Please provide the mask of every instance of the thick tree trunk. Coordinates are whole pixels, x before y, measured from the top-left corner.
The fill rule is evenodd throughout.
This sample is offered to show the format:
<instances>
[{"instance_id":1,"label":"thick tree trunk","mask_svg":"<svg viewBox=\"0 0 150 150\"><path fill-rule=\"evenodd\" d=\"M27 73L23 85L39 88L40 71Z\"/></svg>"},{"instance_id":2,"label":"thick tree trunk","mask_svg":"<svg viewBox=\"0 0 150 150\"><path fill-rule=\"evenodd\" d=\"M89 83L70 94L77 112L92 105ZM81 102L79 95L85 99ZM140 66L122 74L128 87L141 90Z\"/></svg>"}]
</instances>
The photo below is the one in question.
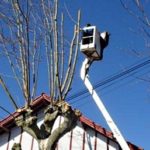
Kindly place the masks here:
<instances>
[{"instance_id":1,"label":"thick tree trunk","mask_svg":"<svg viewBox=\"0 0 150 150\"><path fill-rule=\"evenodd\" d=\"M44 122L43 123L40 128L37 125L37 116L34 115L32 110L31 109L24 109L22 113L19 117L16 118L16 124L29 134L35 139L37 140L39 147L40 150L55 150L58 140L64 135L68 132L70 131L76 126L78 118L82 115L81 114L78 110L72 110L71 106L66 103L67 102L61 101L52 106L50 104L45 110ZM53 127L56 120L59 116L63 116L63 120L61 124L52 132ZM22 150L20 149L13 149L16 150Z\"/></svg>"}]
</instances>

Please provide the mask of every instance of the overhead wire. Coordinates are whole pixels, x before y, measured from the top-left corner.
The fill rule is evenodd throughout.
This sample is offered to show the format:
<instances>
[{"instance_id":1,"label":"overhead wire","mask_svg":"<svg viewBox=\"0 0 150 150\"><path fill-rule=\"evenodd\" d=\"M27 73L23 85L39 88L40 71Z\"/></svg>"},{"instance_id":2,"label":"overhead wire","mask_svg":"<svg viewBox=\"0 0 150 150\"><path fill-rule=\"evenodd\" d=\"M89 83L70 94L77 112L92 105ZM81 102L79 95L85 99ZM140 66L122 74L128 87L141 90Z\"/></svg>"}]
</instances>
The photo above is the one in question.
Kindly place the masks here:
<instances>
[{"instance_id":1,"label":"overhead wire","mask_svg":"<svg viewBox=\"0 0 150 150\"><path fill-rule=\"evenodd\" d=\"M113 91L118 89L126 84L127 84L127 83L123 83L118 81L116 83L115 81L113 82L111 84L111 82L105 85L104 88L102 85L102 89L100 86L97 90L98 94L100 90L101 93L101 96L105 95L111 92L113 92ZM76 99L71 100L70 103L72 105L77 108L85 105L90 102L88 98L87 97L91 96L89 95L91 94L87 93L82 95ZM133 73L129 75L124 77L125 78L120 78L121 81L126 79L130 77L130 79L129 81L128 79L128 83L134 82L133 81L136 79L135 74L139 72L137 70L137 72L133 72ZM114 88L109 89L111 88L109 87L115 87L112 85L117 84L117 86ZM122 83L120 84L118 85L118 83ZM82 100L82 101L79 100L83 99ZM145 79L144 81L146 82ZM129 76L133 76L131 77ZM140 80L139 78L138 80ZM143 81L142 79L141 81Z\"/></svg>"},{"instance_id":2,"label":"overhead wire","mask_svg":"<svg viewBox=\"0 0 150 150\"><path fill-rule=\"evenodd\" d=\"M131 80L128 80L128 82L125 84L133 82L134 79L137 79L137 78L140 79L140 77L139 78L136 76L134 76L140 72L136 71L136 72L133 72L127 75L125 77L121 77L121 78L117 79L116 83L115 81L114 82L113 81L105 85L107 85L100 89L103 90L110 87L110 86L113 86L115 84L123 80L127 79L128 78L130 77L131 78L132 77L132 79ZM142 76L150 72L150 70L147 71L141 74L140 74L140 76ZM149 65L148 66L143 66L144 68L142 68L143 71L145 69L147 70L147 67L149 67ZM98 91L99 91L99 88ZM139 75L138 75L139 76ZM116 88L115 89L116 89Z\"/></svg>"},{"instance_id":3,"label":"overhead wire","mask_svg":"<svg viewBox=\"0 0 150 150\"><path fill-rule=\"evenodd\" d=\"M127 70L121 71L120 72L116 74L116 73L108 77L103 80L98 82L95 84L94 83L94 87L93 85L94 89L96 89L109 83L111 83L111 82L116 80L122 77L135 71L141 68L142 68L147 65L150 64L150 59L148 59L141 62L142 63L137 63L133 65L131 65L127 68L125 69ZM88 93L88 90L86 89L82 89L84 90L81 90L69 96L67 99L68 102L78 98L87 93Z\"/></svg>"}]
</instances>

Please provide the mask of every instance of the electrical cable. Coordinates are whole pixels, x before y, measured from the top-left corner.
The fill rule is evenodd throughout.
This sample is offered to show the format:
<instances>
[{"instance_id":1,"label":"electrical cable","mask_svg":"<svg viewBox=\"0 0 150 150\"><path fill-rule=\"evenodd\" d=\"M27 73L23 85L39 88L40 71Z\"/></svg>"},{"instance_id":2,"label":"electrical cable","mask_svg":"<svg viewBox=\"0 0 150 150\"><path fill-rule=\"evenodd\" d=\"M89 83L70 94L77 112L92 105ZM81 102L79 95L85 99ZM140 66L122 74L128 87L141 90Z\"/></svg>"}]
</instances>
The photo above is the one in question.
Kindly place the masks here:
<instances>
[{"instance_id":1,"label":"electrical cable","mask_svg":"<svg viewBox=\"0 0 150 150\"><path fill-rule=\"evenodd\" d=\"M94 88L95 89L96 89L102 86L118 79L126 75L131 73L136 70L141 68L149 64L150 63L150 59L149 59L147 60L146 60L138 64L130 66L129 68L124 71L119 72L118 74L112 75L108 78L108 77L105 79L101 81L100 81L93 86ZM84 89L82 90L81 90L78 92L72 95L67 98L67 101L72 101L70 100L75 99L89 92L87 91L89 90Z\"/></svg>"},{"instance_id":2,"label":"electrical cable","mask_svg":"<svg viewBox=\"0 0 150 150\"><path fill-rule=\"evenodd\" d=\"M81 99L85 101L87 100L87 97L91 96L89 95L91 94L88 93L84 94L84 97L82 94L81 97L77 97L79 98L73 101L73 100L69 103L72 105L76 104L80 102L79 99ZM113 82L111 83L110 83L107 85L101 88L99 87L97 91L98 93L98 91L102 91L112 86L117 83L119 82ZM123 80L130 77L131 76L135 75L137 72L133 72L133 73L129 75L124 77L123 79L121 78L120 80ZM117 89L123 85L125 85L123 84L121 85L120 85L116 87L111 90L112 91ZM108 90L107 92L100 94L103 95L104 95L108 93ZM127 81L131 83L133 80L132 78L130 81ZM85 105L87 102L84 102ZM78 105L80 105L79 103Z\"/></svg>"}]
</instances>

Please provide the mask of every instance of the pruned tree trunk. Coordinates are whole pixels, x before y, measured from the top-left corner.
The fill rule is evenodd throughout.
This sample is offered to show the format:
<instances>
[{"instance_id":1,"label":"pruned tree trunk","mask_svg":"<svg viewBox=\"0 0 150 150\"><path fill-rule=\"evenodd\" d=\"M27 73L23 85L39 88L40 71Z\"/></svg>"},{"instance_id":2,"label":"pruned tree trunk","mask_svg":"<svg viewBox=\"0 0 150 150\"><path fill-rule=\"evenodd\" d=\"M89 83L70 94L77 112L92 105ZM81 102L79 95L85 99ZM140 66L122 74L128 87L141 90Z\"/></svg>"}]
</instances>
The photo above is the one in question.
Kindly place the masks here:
<instances>
[{"instance_id":1,"label":"pruned tree trunk","mask_svg":"<svg viewBox=\"0 0 150 150\"><path fill-rule=\"evenodd\" d=\"M69 19L73 20L75 25L71 42L68 43L65 36L65 20L64 13L59 10L61 1L57 0L39 0L38 2L27 0L24 1L14 0L9 1L1 0L0 5L0 17L1 21L0 32L0 47L3 51L4 59L8 62L13 78L16 82L19 90L24 98L24 103L25 107L23 109L19 109L20 106L18 104L16 98L8 87L11 86L8 82L6 77L0 74L0 84L8 96L10 101L14 107L20 114L15 120L18 127L20 127L34 138L36 139L39 145L39 149L44 150L54 150L57 142L63 135L75 127L77 121L80 114L77 110L73 110L65 101L67 95L70 90L75 72L75 68L77 60L79 45L79 41L81 13L79 9L77 16L77 20L75 23L66 6L64 11L66 11ZM51 99L51 103L44 112L44 121L40 128L37 125L37 116L33 112L31 105L37 90L40 86L38 82L43 76L43 70L45 69L45 58L47 67L46 71L47 73L47 86ZM52 133L53 126L56 120L61 115L65 120ZM21 147L14 143L13 149L17 150ZM39 67L44 60L44 67ZM69 66L65 67L66 62ZM68 57L64 57L67 53ZM66 48L66 44L69 46ZM45 73L44 75L44 81L45 79ZM1 105L0 108L4 108Z\"/></svg>"},{"instance_id":2,"label":"pruned tree trunk","mask_svg":"<svg viewBox=\"0 0 150 150\"><path fill-rule=\"evenodd\" d=\"M28 133L37 140L39 147L40 150L54 150L59 139L68 132L70 131L76 126L78 118L82 115L81 114L78 110L72 110L71 106L66 103L67 102L61 101L56 103L52 105L54 106L50 105L45 109L44 121L40 128L37 125L37 117L30 108L21 110L20 113L21 113L20 116L15 119L17 126L21 127L22 129ZM63 121L57 128L52 131L53 127L54 129L54 124L57 118L61 116L62 118L63 116Z\"/></svg>"}]
</instances>

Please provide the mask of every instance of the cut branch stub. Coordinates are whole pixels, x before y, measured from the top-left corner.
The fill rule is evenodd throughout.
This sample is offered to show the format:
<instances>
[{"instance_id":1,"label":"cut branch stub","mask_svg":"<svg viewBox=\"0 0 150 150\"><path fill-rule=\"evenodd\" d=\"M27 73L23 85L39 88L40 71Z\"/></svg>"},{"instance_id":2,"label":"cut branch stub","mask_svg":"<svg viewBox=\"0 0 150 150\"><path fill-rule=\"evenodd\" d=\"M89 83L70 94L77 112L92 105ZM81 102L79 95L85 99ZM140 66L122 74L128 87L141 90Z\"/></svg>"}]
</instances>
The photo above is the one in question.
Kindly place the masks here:
<instances>
[{"instance_id":1,"label":"cut branch stub","mask_svg":"<svg viewBox=\"0 0 150 150\"><path fill-rule=\"evenodd\" d=\"M57 102L56 107L57 105L61 113L61 117L62 115L64 119L63 121L59 126L59 127L54 130L51 134L48 139L47 145L47 149L52 150L54 150L56 148L56 144L60 138L68 132L70 131L76 126L77 122L78 119L81 115L80 111L76 110L72 110L71 106L67 103L63 101Z\"/></svg>"},{"instance_id":2,"label":"cut branch stub","mask_svg":"<svg viewBox=\"0 0 150 150\"><path fill-rule=\"evenodd\" d=\"M22 150L21 145L20 143L14 143L12 149L13 150Z\"/></svg>"},{"instance_id":3,"label":"cut branch stub","mask_svg":"<svg viewBox=\"0 0 150 150\"><path fill-rule=\"evenodd\" d=\"M44 120L42 124L39 129L37 122L37 116L34 114L32 109L30 108L24 108L20 115L15 119L17 126L21 127L21 128L37 140L39 147L39 149L44 150L54 150L56 146L56 144L60 138L75 127L78 119L81 115L80 111L76 110L73 110L69 104L64 101L56 101L56 103L52 105L48 105L44 112ZM52 131L54 124L56 120L59 116L63 116L63 120L61 124L57 128Z\"/></svg>"},{"instance_id":4,"label":"cut branch stub","mask_svg":"<svg viewBox=\"0 0 150 150\"><path fill-rule=\"evenodd\" d=\"M41 132L40 131L39 127L37 125L37 116L32 113L34 112L30 109L24 109L19 116L15 119L16 125L22 128L23 128L23 130L30 134L32 136L36 139L38 140L42 138L43 136Z\"/></svg>"}]
</instances>

